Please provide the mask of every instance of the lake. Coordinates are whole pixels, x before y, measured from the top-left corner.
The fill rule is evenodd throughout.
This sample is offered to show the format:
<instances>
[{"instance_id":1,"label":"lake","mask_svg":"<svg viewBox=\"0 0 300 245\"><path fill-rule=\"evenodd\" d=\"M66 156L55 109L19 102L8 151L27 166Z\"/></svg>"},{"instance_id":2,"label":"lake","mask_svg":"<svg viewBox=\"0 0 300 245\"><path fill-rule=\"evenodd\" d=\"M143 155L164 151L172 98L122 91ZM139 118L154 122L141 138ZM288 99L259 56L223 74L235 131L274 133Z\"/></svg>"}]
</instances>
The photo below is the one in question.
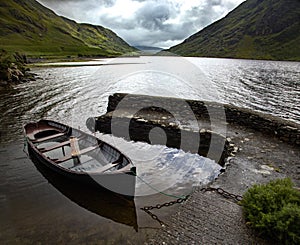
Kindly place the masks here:
<instances>
[{"instance_id":1,"label":"lake","mask_svg":"<svg viewBox=\"0 0 300 245\"><path fill-rule=\"evenodd\" d=\"M180 150L137 142L128 142L123 139L97 133L98 137L116 146L130 157L137 166L139 175L141 179L137 179L136 194L133 205L122 201L110 194L90 192L79 186L75 188L54 176L49 176L35 166L24 151L24 141L22 126L29 121L36 121L42 118L48 118L68 124L88 132L85 123L88 117L101 115L106 112L108 96L116 92L122 92L222 102L248 108L300 123L300 62L290 62L199 58L166 57L137 57L96 60L79 64L56 64L64 67L39 67L31 70L39 76L36 81L0 90L0 103L1 107L0 140L0 209L0 243L7 243L68 243L93 243L140 244L161 226L139 208L172 200L191 192L193 186L206 184L214 180L220 171L220 166L213 161L195 154L186 153ZM170 208L154 211L162 220L176 211L176 205ZM158 189L168 195L157 194Z\"/></svg>"}]
</instances>

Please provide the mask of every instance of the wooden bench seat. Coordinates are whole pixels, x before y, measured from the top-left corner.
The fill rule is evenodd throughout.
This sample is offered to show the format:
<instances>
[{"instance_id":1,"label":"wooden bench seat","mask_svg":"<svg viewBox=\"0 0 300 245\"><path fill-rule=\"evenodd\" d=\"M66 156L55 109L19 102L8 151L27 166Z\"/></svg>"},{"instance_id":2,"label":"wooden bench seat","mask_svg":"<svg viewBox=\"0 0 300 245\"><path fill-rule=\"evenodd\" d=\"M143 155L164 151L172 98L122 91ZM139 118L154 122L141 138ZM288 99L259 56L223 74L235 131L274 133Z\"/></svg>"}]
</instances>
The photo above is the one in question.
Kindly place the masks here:
<instances>
[{"instance_id":1,"label":"wooden bench seat","mask_svg":"<svg viewBox=\"0 0 300 245\"><path fill-rule=\"evenodd\" d=\"M71 155L64 157L60 159L55 160L55 163L59 164L60 163L64 162L78 156L89 152L98 148L99 148L99 147L98 143L96 146L91 146L84 149L80 150L78 155L75 155L77 156L71 154Z\"/></svg>"},{"instance_id":2,"label":"wooden bench seat","mask_svg":"<svg viewBox=\"0 0 300 245\"><path fill-rule=\"evenodd\" d=\"M57 138L65 135L65 133L59 133L45 137L34 140L31 141L34 143L39 143L49 140Z\"/></svg>"},{"instance_id":3,"label":"wooden bench seat","mask_svg":"<svg viewBox=\"0 0 300 245\"><path fill-rule=\"evenodd\" d=\"M71 144L70 143L69 139L68 141L65 141L61 143L57 144L56 145L44 148L40 148L39 150L43 153L48 152L61 147Z\"/></svg>"}]
</instances>

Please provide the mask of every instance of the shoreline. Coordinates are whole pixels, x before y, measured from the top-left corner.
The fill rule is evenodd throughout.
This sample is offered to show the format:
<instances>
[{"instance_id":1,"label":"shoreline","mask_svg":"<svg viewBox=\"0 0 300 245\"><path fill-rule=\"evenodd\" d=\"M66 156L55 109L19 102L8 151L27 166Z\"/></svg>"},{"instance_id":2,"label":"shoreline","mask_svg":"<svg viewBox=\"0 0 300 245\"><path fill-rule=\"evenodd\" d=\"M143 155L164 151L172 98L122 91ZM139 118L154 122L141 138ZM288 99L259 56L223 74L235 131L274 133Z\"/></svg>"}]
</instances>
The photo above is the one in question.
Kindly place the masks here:
<instances>
[{"instance_id":1,"label":"shoreline","mask_svg":"<svg viewBox=\"0 0 300 245\"><path fill-rule=\"evenodd\" d=\"M228 130L227 136L231 137L239 149L235 157L231 158L224 172L220 174L216 180L206 186L199 186L187 201L181 205L176 213L164 221L168 226L162 228L145 242L145 244L191 244L195 243L208 244L274 244L274 241L266 240L262 238L246 225L243 214L242 207L230 199L225 198L221 195L214 191L201 191L202 187L217 188L221 188L226 191L233 194L242 196L247 190L255 184L264 184L274 179L289 177L294 182L295 186L300 187L300 151L298 146L291 145L252 129L243 126L231 125Z\"/></svg>"},{"instance_id":2,"label":"shoreline","mask_svg":"<svg viewBox=\"0 0 300 245\"><path fill-rule=\"evenodd\" d=\"M278 152L284 154L284 150L292 155L299 154L300 160L300 124L270 115L230 105L213 102L207 102L174 98L118 93L109 96L109 99L106 114L93 118L87 120L86 125L90 130L94 130L109 134L129 140L140 141L152 144L161 144L160 135L157 135L159 142L151 142L149 136L152 129L159 128L163 130L168 138L164 143L170 147L181 148L186 151L191 151L188 145L182 145L180 141L182 140L182 133L196 140L199 134L199 149L193 152L212 159L225 168L230 165L230 161L236 157L244 148L244 144L249 143L251 137L257 141L256 145L253 145L254 149L249 149L247 158L251 160L255 159L260 152L265 153L264 149L270 144L269 148L275 148L275 145L282 145L282 150L278 148ZM177 125L172 114L165 110L169 105L173 105L173 112L181 114L184 118L188 120L190 115L190 111L181 108L186 106L189 105L198 123L196 129L188 125L181 124ZM276 171L280 171L281 166L279 161L285 162L290 160L288 155L281 159L281 156L277 159L273 156L274 163L266 161L265 165L268 165ZM300 181L300 162L295 161L294 164L298 166L295 170L295 179ZM137 111L135 108L147 107L146 110L142 109ZM216 121L215 118L220 118L227 121ZM248 133L249 135L241 139L241 135ZM162 106L161 108L153 106L152 109L150 105L158 105ZM263 156L258 159L263 163ZM217 151L215 155L211 149L211 148ZM179 103L185 103L180 106L176 108ZM130 135L122 134L127 131ZM213 121L211 117L215 117ZM286 168L284 172L288 172Z\"/></svg>"},{"instance_id":3,"label":"shoreline","mask_svg":"<svg viewBox=\"0 0 300 245\"><path fill-rule=\"evenodd\" d=\"M88 64L88 62L98 61L103 60L123 58L138 58L143 56L164 57L173 57L174 55L153 55L145 54L147 55L140 54L138 55L127 56L107 57L73 57L69 58L65 57L49 58L27 58L29 62L28 61L28 65L30 68L41 67L69 67L92 66L100 66L104 64ZM300 61L286 60L278 60L256 59L250 59L234 58L220 57L190 56L179 56L179 57L186 58L194 58L211 59L215 59L238 60L261 61L270 62L283 62L300 63ZM178 56L175 55L176 58ZM81 64L84 63L85 61L85 64Z\"/></svg>"},{"instance_id":4,"label":"shoreline","mask_svg":"<svg viewBox=\"0 0 300 245\"><path fill-rule=\"evenodd\" d=\"M104 57L106 56L100 57L102 56L88 57L56 57L52 58L48 57L44 58L27 58L28 62L28 66L33 68L34 67L62 67L83 66L91 66L94 64L87 64L90 62L94 62L98 61L109 60L119 58L138 58L141 56L139 55L134 55L130 56L130 55L125 56L127 55L121 56L116 56L108 57L110 56ZM96 64L95 64L96 67L98 65Z\"/></svg>"},{"instance_id":5,"label":"shoreline","mask_svg":"<svg viewBox=\"0 0 300 245\"><path fill-rule=\"evenodd\" d=\"M227 192L242 196L246 190L255 184L266 183L273 179L290 177L294 183L296 187L300 187L300 125L289 121L249 110L228 105L222 105L225 109L227 118L225 137L232 142L237 150L232 156L228 157L224 170L213 182L206 186L199 185L188 200L180 205L177 212L163 221L166 225L157 231L153 236L149 237L145 244L189 244L200 243L205 244L209 243L226 244L272 244L273 241L261 239L247 226L243 216L242 209L237 203L220 195L214 191L202 191L202 187L221 188ZM107 114L98 117L109 121L109 117L118 112L114 117L123 118L125 111L130 111L130 107L136 106L136 102L156 100L165 101L169 104L180 99L158 97L139 95L115 94L109 97ZM196 116L199 123L208 126L208 114L200 110ZM148 124L147 114L143 113L139 115L140 126L143 127ZM194 107L193 111L198 111L194 108L203 108L203 101L190 101ZM117 104L125 99L129 100L125 108L119 109ZM167 124L166 120L161 120L157 123L162 125ZM209 103L214 108L221 105L217 103ZM157 115L162 116L162 111Z\"/></svg>"}]
</instances>

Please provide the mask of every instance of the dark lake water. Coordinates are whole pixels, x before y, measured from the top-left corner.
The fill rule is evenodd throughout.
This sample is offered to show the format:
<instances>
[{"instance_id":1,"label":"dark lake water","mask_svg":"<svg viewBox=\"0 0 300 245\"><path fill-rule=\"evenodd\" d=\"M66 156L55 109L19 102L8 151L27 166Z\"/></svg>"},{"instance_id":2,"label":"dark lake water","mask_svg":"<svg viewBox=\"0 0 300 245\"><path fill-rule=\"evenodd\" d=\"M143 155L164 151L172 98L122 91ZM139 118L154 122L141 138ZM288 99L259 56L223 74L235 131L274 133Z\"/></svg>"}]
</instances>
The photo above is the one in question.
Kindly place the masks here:
<instances>
[{"instance_id":1,"label":"dark lake water","mask_svg":"<svg viewBox=\"0 0 300 245\"><path fill-rule=\"evenodd\" d=\"M0 209L0 244L61 243L142 244L148 236L161 226L139 208L175 199L158 193L157 190L177 196L187 195L193 186L209 183L218 175L220 168L214 161L200 156L161 146L130 142L109 135L97 134L98 137L115 145L129 156L137 166L139 176L145 181L137 180L136 190L137 196L132 203L121 200L110 193L94 192L79 186L74 186L36 167L23 151L23 138L22 127L25 123L45 118L56 120L73 126L88 132L85 123L87 118L105 113L109 94L116 92L124 92L224 102L260 111L300 123L300 62L281 62L200 58L156 57L142 57L101 60L81 64L81 66L33 68L33 72L37 73L39 78L34 82L17 85L13 88L0 90L0 109L1 113L0 124ZM171 208L154 211L162 220L176 211L176 205ZM226 133L226 128L221 128L222 133Z\"/></svg>"}]
</instances>

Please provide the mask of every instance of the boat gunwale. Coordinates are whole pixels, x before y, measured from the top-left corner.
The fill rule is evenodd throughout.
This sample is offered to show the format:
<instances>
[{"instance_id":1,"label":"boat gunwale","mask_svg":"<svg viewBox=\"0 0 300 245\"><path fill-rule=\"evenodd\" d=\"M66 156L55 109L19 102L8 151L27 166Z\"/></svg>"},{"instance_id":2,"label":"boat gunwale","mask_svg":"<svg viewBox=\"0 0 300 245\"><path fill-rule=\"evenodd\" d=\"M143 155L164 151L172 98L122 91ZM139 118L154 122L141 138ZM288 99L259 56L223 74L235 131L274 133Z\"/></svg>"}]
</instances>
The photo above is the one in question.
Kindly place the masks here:
<instances>
[{"instance_id":1,"label":"boat gunwale","mask_svg":"<svg viewBox=\"0 0 300 245\"><path fill-rule=\"evenodd\" d=\"M26 140L30 147L34 152L36 154L43 158L43 160L51 164L55 168L57 168L69 174L77 176L95 176L103 175L126 174L134 174L130 169L134 166L130 158L128 157L118 149L110 144L101 140L95 136L84 132L80 130L64 124L52 120L42 119L36 122L30 122L23 126L25 136ZM60 129L56 127L48 124L49 122L55 124L60 125L66 128L65 133L66 137L71 137L67 135L69 132L74 130L78 132L83 136L93 137L98 143L98 145L106 145L116 151L128 161L128 164L120 169L110 172L105 172L107 171L102 172L90 171L92 172L84 171L77 171L66 168L57 163L53 160L45 155L34 143L34 140L30 139L27 132L27 128L32 125L38 125L42 123L45 123L54 129ZM107 164L112 164L111 162ZM38 128L38 126L35 127Z\"/></svg>"}]
</instances>

